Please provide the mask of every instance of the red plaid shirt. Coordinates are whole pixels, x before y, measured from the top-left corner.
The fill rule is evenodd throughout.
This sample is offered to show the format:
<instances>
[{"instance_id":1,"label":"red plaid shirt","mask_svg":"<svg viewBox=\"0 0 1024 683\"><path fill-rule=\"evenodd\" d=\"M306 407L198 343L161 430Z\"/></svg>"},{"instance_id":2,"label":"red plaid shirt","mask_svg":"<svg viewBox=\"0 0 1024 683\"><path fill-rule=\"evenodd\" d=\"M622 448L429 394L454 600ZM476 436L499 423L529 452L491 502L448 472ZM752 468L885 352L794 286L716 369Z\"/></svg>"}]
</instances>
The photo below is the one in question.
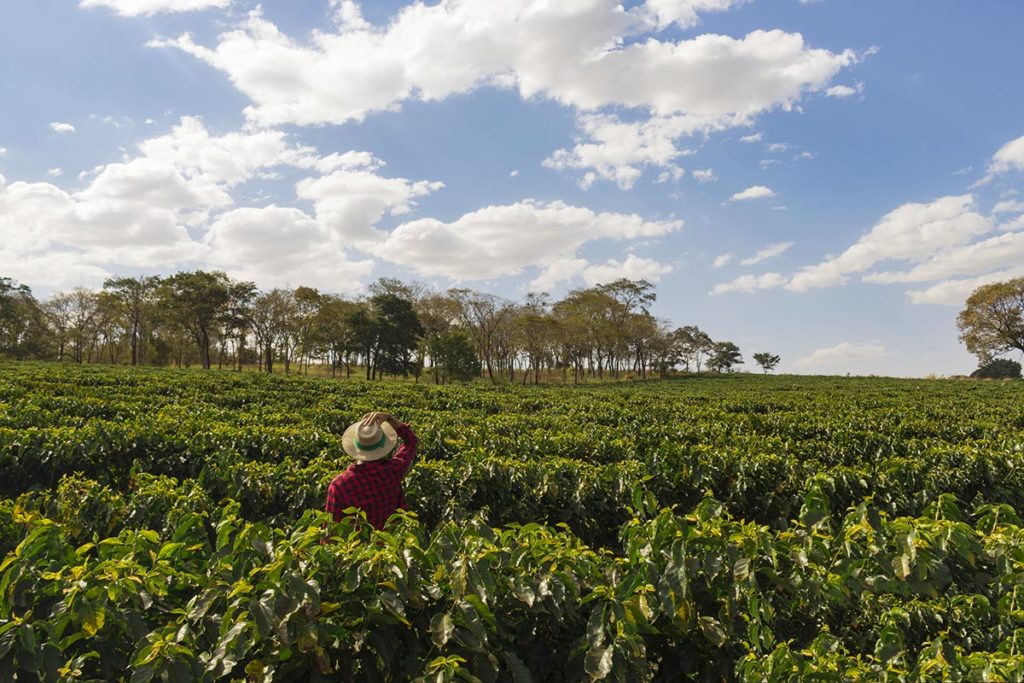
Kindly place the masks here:
<instances>
[{"instance_id":1,"label":"red plaid shirt","mask_svg":"<svg viewBox=\"0 0 1024 683\"><path fill-rule=\"evenodd\" d=\"M401 482L415 460L417 452L417 438L408 425L400 423L396 430L403 443L390 458L367 462L355 462L331 481L327 492L326 511L332 514L335 521L343 519L345 509L352 507L363 510L370 524L378 529L382 528L389 517L398 509L406 509L406 502Z\"/></svg>"}]
</instances>

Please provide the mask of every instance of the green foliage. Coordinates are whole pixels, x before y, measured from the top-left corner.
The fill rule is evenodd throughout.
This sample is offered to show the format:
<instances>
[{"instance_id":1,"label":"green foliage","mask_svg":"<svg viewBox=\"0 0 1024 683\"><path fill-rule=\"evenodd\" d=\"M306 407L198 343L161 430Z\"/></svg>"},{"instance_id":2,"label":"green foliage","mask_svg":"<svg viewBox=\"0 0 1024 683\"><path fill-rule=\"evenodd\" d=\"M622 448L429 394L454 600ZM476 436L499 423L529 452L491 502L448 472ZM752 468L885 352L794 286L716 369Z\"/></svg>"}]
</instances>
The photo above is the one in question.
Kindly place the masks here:
<instances>
[{"instance_id":1,"label":"green foliage","mask_svg":"<svg viewBox=\"0 0 1024 683\"><path fill-rule=\"evenodd\" d=\"M1020 384L718 376L652 384L531 389L316 381L263 375L16 365L0 374L0 600L0 680L390 680L829 681L1022 680L1024 670L1024 398ZM344 466L337 439L352 418L382 406L415 425L423 455L405 484L412 512L396 515L380 533L349 518L335 525L320 511L327 482Z\"/></svg>"},{"instance_id":2,"label":"green foliage","mask_svg":"<svg viewBox=\"0 0 1024 683\"><path fill-rule=\"evenodd\" d=\"M971 378L998 379L1017 379L1021 378L1021 364L1017 362L1007 359L998 358L987 361L971 374Z\"/></svg>"}]
</instances>

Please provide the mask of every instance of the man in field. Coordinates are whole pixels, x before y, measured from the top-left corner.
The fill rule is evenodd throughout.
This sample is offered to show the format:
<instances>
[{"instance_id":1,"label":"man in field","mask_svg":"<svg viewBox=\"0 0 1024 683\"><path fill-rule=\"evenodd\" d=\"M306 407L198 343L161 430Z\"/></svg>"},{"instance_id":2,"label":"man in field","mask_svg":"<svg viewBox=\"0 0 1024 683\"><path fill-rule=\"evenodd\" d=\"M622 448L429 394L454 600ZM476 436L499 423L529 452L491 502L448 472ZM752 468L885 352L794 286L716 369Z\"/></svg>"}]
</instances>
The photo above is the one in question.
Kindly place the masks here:
<instances>
[{"instance_id":1,"label":"man in field","mask_svg":"<svg viewBox=\"0 0 1024 683\"><path fill-rule=\"evenodd\" d=\"M407 509L401 482L415 460L417 452L417 438L408 425L383 412L371 412L348 428L342 438L342 448L354 462L330 483L327 494L326 511L332 514L335 521L341 520L347 508L363 509L370 524L378 529L383 528L386 521L398 509ZM400 437L402 444L391 457L387 457L395 448Z\"/></svg>"}]
</instances>

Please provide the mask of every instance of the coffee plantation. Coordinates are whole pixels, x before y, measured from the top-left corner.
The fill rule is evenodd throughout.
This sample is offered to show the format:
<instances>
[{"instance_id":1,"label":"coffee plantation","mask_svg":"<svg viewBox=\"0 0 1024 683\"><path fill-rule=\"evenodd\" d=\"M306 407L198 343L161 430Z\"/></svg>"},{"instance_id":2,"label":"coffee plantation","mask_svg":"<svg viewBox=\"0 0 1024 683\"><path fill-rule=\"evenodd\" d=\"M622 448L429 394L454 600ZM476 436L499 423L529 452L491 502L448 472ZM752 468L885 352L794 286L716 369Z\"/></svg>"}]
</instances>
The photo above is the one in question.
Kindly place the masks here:
<instances>
[{"instance_id":1,"label":"coffee plantation","mask_svg":"<svg viewBox=\"0 0 1024 683\"><path fill-rule=\"evenodd\" d=\"M1024 384L1011 382L727 376L573 387L449 386L323 380L234 373L7 363L0 373L0 680L248 681L682 681L1019 681L1024 673ZM334 524L322 511L327 483L345 464L339 436L360 414L381 408L412 424L420 438L420 458L406 483L411 508L378 532L352 518Z\"/></svg>"}]
</instances>

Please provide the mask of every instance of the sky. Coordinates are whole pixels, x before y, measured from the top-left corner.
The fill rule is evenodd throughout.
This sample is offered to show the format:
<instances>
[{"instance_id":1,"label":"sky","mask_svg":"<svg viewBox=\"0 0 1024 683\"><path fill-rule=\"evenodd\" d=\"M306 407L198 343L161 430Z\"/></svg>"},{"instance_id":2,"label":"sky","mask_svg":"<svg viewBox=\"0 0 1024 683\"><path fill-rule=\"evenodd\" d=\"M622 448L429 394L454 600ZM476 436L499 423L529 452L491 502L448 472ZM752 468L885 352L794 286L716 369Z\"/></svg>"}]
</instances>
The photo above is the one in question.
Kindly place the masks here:
<instances>
[{"instance_id":1,"label":"sky","mask_svg":"<svg viewBox=\"0 0 1024 683\"><path fill-rule=\"evenodd\" d=\"M382 275L436 287L472 287L518 300L531 290L560 295L622 276L657 284L656 316L738 343L751 367L755 351L779 353L781 372L915 376L966 374L977 364L958 341L955 317L972 290L982 284L1024 275L1024 7L1019 0L900 2L888 0L462 0L420 2L329 0L38 0L0 4L0 273L29 285L39 298L79 286L98 288L108 276L216 268L265 288L304 285L353 296Z\"/></svg>"}]
</instances>

